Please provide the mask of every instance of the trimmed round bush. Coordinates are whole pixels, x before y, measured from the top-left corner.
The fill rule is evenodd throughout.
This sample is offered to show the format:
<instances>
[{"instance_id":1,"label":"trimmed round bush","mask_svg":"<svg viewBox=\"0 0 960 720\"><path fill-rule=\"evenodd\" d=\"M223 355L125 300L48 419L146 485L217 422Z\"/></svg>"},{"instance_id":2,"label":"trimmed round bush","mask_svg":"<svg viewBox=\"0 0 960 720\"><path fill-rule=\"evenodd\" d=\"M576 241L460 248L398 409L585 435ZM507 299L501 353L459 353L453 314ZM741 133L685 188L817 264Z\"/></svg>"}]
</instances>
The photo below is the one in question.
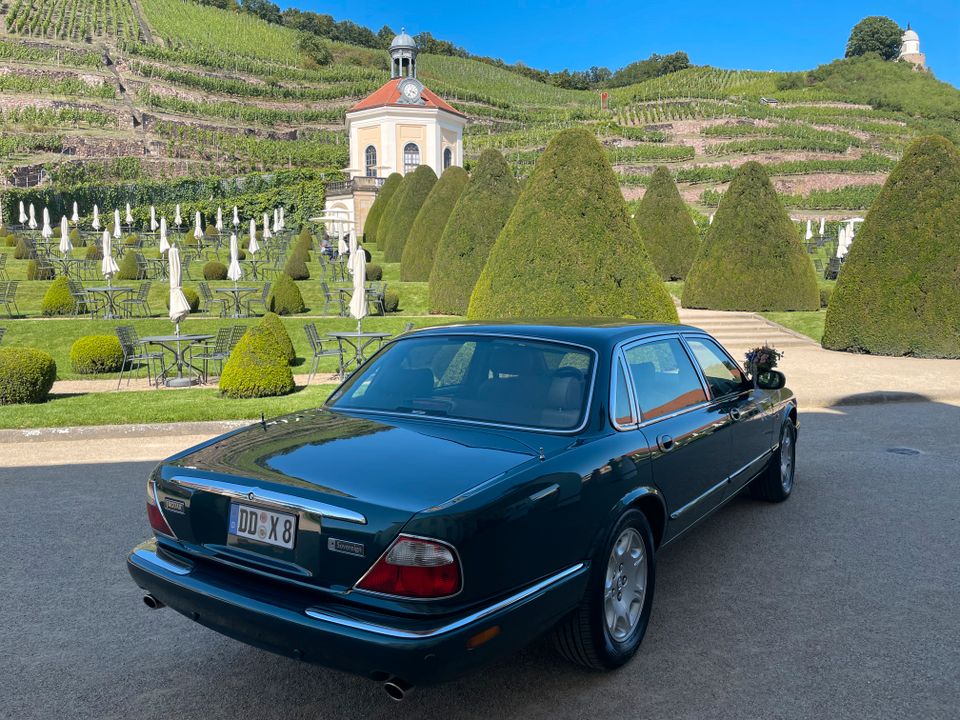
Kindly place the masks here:
<instances>
[{"instance_id":1,"label":"trimmed round bush","mask_svg":"<svg viewBox=\"0 0 960 720\"><path fill-rule=\"evenodd\" d=\"M41 269L36 260L31 259L28 262L26 270L26 276L27 280L52 280L54 277L54 271L52 267L47 266Z\"/></svg>"},{"instance_id":2,"label":"trimmed round bush","mask_svg":"<svg viewBox=\"0 0 960 720\"><path fill-rule=\"evenodd\" d=\"M208 261L203 267L203 273L205 280L211 281L220 280L226 280L228 270L226 265L218 261Z\"/></svg>"},{"instance_id":3,"label":"trimmed round bush","mask_svg":"<svg viewBox=\"0 0 960 720\"><path fill-rule=\"evenodd\" d=\"M7 247L17 247L18 243L18 238L13 232L9 232L3 239L4 245Z\"/></svg>"},{"instance_id":4,"label":"trimmed round bush","mask_svg":"<svg viewBox=\"0 0 960 720\"><path fill-rule=\"evenodd\" d=\"M9 230L5 224L0 224L0 238L5 237L9 234Z\"/></svg>"},{"instance_id":5,"label":"trimmed round bush","mask_svg":"<svg viewBox=\"0 0 960 720\"><path fill-rule=\"evenodd\" d=\"M467 173L460 167L452 166L445 170L428 195L415 219L402 253L401 260L400 277L401 281L428 281L433 265L435 254L449 217L469 180Z\"/></svg>"},{"instance_id":6,"label":"trimmed round bush","mask_svg":"<svg viewBox=\"0 0 960 720\"><path fill-rule=\"evenodd\" d=\"M12 347L0 349L0 405L24 403L40 403L46 401L57 375L57 368L53 357L44 351L32 348Z\"/></svg>"},{"instance_id":7,"label":"trimmed round bush","mask_svg":"<svg viewBox=\"0 0 960 720\"><path fill-rule=\"evenodd\" d=\"M140 268L138 265L138 258L143 256L139 253L128 249L124 254L118 265L118 272L115 277L122 280L135 280L140 279Z\"/></svg>"},{"instance_id":8,"label":"trimmed round bush","mask_svg":"<svg viewBox=\"0 0 960 720\"><path fill-rule=\"evenodd\" d=\"M762 164L752 161L739 167L722 199L684 284L682 303L684 307L718 310L761 311L815 310L819 308L819 293L813 265L803 248L797 228L790 219Z\"/></svg>"},{"instance_id":9,"label":"trimmed round bush","mask_svg":"<svg viewBox=\"0 0 960 720\"><path fill-rule=\"evenodd\" d=\"M41 302L41 311L44 316L52 316L73 315L75 303L69 288L67 277L62 276L55 279L48 288Z\"/></svg>"},{"instance_id":10,"label":"trimmed round bush","mask_svg":"<svg viewBox=\"0 0 960 720\"><path fill-rule=\"evenodd\" d=\"M189 305L191 314L198 311L200 304L200 298L197 292L191 288L186 287L182 287L183 293ZM168 310L169 308L169 294L168 291L165 295L165 304Z\"/></svg>"},{"instance_id":11,"label":"trimmed round bush","mask_svg":"<svg viewBox=\"0 0 960 720\"><path fill-rule=\"evenodd\" d=\"M85 254L85 259L98 261L103 259L102 249L98 246L94 244L86 247Z\"/></svg>"},{"instance_id":12,"label":"trimmed round bush","mask_svg":"<svg viewBox=\"0 0 960 720\"><path fill-rule=\"evenodd\" d=\"M832 295L833 289L829 287L822 287L819 289L820 305L821 308L827 308L829 304Z\"/></svg>"},{"instance_id":13,"label":"trimmed round bush","mask_svg":"<svg viewBox=\"0 0 960 720\"><path fill-rule=\"evenodd\" d=\"M891 172L854 239L840 273L826 313L823 346L835 350L898 356L903 355L946 358L960 358L960 179L960 150L942 136L925 136L914 141Z\"/></svg>"},{"instance_id":14,"label":"trimmed round bush","mask_svg":"<svg viewBox=\"0 0 960 720\"><path fill-rule=\"evenodd\" d=\"M293 391L295 387L292 374L285 354L272 331L261 324L249 328L234 348L223 369L219 382L219 388L222 393L231 398L251 398L284 395Z\"/></svg>"},{"instance_id":15,"label":"trimmed round bush","mask_svg":"<svg viewBox=\"0 0 960 720\"><path fill-rule=\"evenodd\" d=\"M305 310L304 302L300 291L293 279L285 273L281 273L278 278L273 284L267 304L268 310L279 315L285 315L301 313Z\"/></svg>"},{"instance_id":16,"label":"trimmed round bush","mask_svg":"<svg viewBox=\"0 0 960 720\"><path fill-rule=\"evenodd\" d=\"M653 266L631 220L615 174L605 152L591 130L577 128L562 131L555 135L539 158L490 254L473 290L467 312L468 318L567 317L630 317L649 321L678 322L675 304Z\"/></svg>"},{"instance_id":17,"label":"trimmed round bush","mask_svg":"<svg viewBox=\"0 0 960 720\"><path fill-rule=\"evenodd\" d=\"M393 290L387 290L384 295L384 307L386 313L396 312L399 310L400 298L398 293Z\"/></svg>"},{"instance_id":18,"label":"trimmed round bush","mask_svg":"<svg viewBox=\"0 0 960 720\"><path fill-rule=\"evenodd\" d=\"M699 245L699 233L670 173L664 166L659 166L650 178L644 195L636 210L635 222L651 260L663 280L677 280L685 278L696 256Z\"/></svg>"},{"instance_id":19,"label":"trimmed round bush","mask_svg":"<svg viewBox=\"0 0 960 720\"><path fill-rule=\"evenodd\" d=\"M71 242L75 247L79 247L84 245L82 237L78 229L74 228L75 229L70 230L69 235Z\"/></svg>"},{"instance_id":20,"label":"trimmed round bush","mask_svg":"<svg viewBox=\"0 0 960 720\"><path fill-rule=\"evenodd\" d=\"M378 281L382 280L383 274L382 266L375 264L368 264L366 267L366 281Z\"/></svg>"},{"instance_id":21,"label":"trimmed round bush","mask_svg":"<svg viewBox=\"0 0 960 720\"><path fill-rule=\"evenodd\" d=\"M434 256L434 262L429 278L429 309L431 313L438 313L462 315L466 313L472 290L487 260L490 251L508 218L519 194L519 188L510 168L498 150L488 149L481 153L469 181L449 217Z\"/></svg>"},{"instance_id":22,"label":"trimmed round bush","mask_svg":"<svg viewBox=\"0 0 960 720\"><path fill-rule=\"evenodd\" d=\"M284 267L283 272L294 280L306 280L310 278L310 273L307 264L307 252L299 248L295 248L288 257Z\"/></svg>"},{"instance_id":23,"label":"trimmed round bush","mask_svg":"<svg viewBox=\"0 0 960 720\"><path fill-rule=\"evenodd\" d=\"M404 248L414 222L427 197L437 181L437 177L432 168L426 165L420 165L409 175L409 179L402 184L401 188L391 201L397 203L389 218L384 219L389 221L385 228L378 229L378 235L381 239L385 262L400 262Z\"/></svg>"},{"instance_id":24,"label":"trimmed round bush","mask_svg":"<svg viewBox=\"0 0 960 720\"><path fill-rule=\"evenodd\" d=\"M377 242L378 227L386 207L401 183L403 176L399 173L391 173L379 190L377 196L368 213L362 229L364 244L373 244Z\"/></svg>"},{"instance_id":25,"label":"trimmed round bush","mask_svg":"<svg viewBox=\"0 0 960 720\"><path fill-rule=\"evenodd\" d=\"M70 354L70 359L74 372L81 374L110 373L117 372L122 368L124 355L118 338L114 335L89 335L78 338L71 347Z\"/></svg>"},{"instance_id":26,"label":"trimmed round bush","mask_svg":"<svg viewBox=\"0 0 960 720\"><path fill-rule=\"evenodd\" d=\"M33 256L33 252L24 238L20 238L17 243L14 253L14 259L29 259Z\"/></svg>"},{"instance_id":27,"label":"trimmed round bush","mask_svg":"<svg viewBox=\"0 0 960 720\"><path fill-rule=\"evenodd\" d=\"M124 240L124 245L129 246L135 245L138 241L138 237L134 234L129 234Z\"/></svg>"},{"instance_id":28,"label":"trimmed round bush","mask_svg":"<svg viewBox=\"0 0 960 720\"><path fill-rule=\"evenodd\" d=\"M261 320L259 324L271 331L283 351L288 363L291 364L296 360L296 355L293 343L283 323L278 315L268 311Z\"/></svg>"},{"instance_id":29,"label":"trimmed round bush","mask_svg":"<svg viewBox=\"0 0 960 720\"><path fill-rule=\"evenodd\" d=\"M214 239L218 237L220 233L219 232L214 224L212 224L205 227L204 234L208 239Z\"/></svg>"}]
</instances>

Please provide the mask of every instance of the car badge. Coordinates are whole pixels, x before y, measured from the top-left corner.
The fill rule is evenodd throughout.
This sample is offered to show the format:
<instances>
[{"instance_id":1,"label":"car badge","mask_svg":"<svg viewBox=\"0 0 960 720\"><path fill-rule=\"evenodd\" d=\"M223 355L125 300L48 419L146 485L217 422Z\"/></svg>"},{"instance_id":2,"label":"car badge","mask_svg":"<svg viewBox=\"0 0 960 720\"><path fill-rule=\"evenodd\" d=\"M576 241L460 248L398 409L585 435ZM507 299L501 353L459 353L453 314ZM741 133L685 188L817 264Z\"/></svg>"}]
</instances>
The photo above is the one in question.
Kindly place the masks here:
<instances>
[{"instance_id":1,"label":"car badge","mask_svg":"<svg viewBox=\"0 0 960 720\"><path fill-rule=\"evenodd\" d=\"M365 553L365 549L363 544L330 537L327 541L327 547L329 551L353 555L363 557Z\"/></svg>"},{"instance_id":2,"label":"car badge","mask_svg":"<svg viewBox=\"0 0 960 720\"><path fill-rule=\"evenodd\" d=\"M166 510L179 514L185 514L185 501L169 498L165 498L163 501L163 505Z\"/></svg>"},{"instance_id":3,"label":"car badge","mask_svg":"<svg viewBox=\"0 0 960 720\"><path fill-rule=\"evenodd\" d=\"M253 501L255 500L255 494L252 490L251 492L249 492L247 496L248 500Z\"/></svg>"}]
</instances>

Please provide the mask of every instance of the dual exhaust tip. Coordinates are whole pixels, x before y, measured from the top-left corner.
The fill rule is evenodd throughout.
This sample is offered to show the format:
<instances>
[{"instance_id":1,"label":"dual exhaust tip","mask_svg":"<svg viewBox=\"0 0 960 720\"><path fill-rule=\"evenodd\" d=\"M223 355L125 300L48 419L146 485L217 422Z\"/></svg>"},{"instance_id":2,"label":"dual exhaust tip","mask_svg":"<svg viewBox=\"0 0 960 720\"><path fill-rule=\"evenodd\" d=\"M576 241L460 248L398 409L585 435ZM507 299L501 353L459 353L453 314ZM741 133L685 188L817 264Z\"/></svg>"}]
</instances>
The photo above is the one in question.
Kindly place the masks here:
<instances>
[{"instance_id":1,"label":"dual exhaust tip","mask_svg":"<svg viewBox=\"0 0 960 720\"><path fill-rule=\"evenodd\" d=\"M164 603L151 594L144 594L143 600L144 604L149 608L155 610L165 607Z\"/></svg>"}]
</instances>

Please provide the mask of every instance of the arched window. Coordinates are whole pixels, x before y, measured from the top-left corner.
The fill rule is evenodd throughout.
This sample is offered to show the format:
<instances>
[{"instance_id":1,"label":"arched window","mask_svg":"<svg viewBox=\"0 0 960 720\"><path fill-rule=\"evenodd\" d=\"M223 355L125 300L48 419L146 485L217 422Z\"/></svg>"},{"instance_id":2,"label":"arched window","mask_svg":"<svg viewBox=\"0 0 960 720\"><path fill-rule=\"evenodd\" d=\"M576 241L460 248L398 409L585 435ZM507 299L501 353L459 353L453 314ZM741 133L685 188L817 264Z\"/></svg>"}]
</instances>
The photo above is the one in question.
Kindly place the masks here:
<instances>
[{"instance_id":1,"label":"arched window","mask_svg":"<svg viewBox=\"0 0 960 720\"><path fill-rule=\"evenodd\" d=\"M377 177L377 153L376 149L372 144L365 149L365 161L366 177Z\"/></svg>"},{"instance_id":2,"label":"arched window","mask_svg":"<svg viewBox=\"0 0 960 720\"><path fill-rule=\"evenodd\" d=\"M404 148L403 154L404 170L404 174L411 172L417 168L420 164L420 152L418 146L414 143L407 143Z\"/></svg>"},{"instance_id":3,"label":"arched window","mask_svg":"<svg viewBox=\"0 0 960 720\"><path fill-rule=\"evenodd\" d=\"M443 168L446 169L451 166L453 161L452 152L451 148L446 148L443 153Z\"/></svg>"}]
</instances>

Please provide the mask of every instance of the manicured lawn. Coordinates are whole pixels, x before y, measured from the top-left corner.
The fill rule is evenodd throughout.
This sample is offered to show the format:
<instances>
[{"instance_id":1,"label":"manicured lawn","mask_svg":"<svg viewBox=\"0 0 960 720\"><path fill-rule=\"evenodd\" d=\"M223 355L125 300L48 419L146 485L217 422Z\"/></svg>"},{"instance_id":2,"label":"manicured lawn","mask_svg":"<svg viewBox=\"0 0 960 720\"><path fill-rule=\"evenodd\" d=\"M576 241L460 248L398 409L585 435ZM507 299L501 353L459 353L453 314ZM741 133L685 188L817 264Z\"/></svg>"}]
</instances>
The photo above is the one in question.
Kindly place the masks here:
<instances>
[{"instance_id":1,"label":"manicured lawn","mask_svg":"<svg viewBox=\"0 0 960 720\"><path fill-rule=\"evenodd\" d=\"M665 282L666 287L672 296L679 300L682 296L684 284L683 279L678 281L671 281Z\"/></svg>"},{"instance_id":2,"label":"manicured lawn","mask_svg":"<svg viewBox=\"0 0 960 720\"><path fill-rule=\"evenodd\" d=\"M63 395L52 395L48 402L35 405L6 405L0 415L0 427L10 429L91 425L150 423L170 423L190 421L252 419L259 419L262 412L267 418L321 405L334 389L333 385L303 387L288 396L241 400L223 398L216 389L159 390Z\"/></svg>"},{"instance_id":3,"label":"manicured lawn","mask_svg":"<svg viewBox=\"0 0 960 720\"><path fill-rule=\"evenodd\" d=\"M764 312L759 314L790 329L805 335L813 339L817 342L821 342L824 330L825 310L819 311L777 312Z\"/></svg>"}]
</instances>

